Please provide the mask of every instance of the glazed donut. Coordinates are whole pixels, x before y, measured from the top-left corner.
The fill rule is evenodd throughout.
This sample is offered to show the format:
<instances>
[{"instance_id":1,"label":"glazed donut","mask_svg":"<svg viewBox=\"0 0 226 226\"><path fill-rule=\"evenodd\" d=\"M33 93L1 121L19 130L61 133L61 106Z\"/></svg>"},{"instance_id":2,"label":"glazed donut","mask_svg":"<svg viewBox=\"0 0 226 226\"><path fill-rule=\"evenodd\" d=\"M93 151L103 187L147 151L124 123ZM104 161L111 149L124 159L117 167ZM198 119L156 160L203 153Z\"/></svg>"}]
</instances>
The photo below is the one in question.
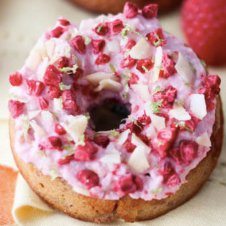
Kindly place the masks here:
<instances>
[{"instance_id":1,"label":"glazed donut","mask_svg":"<svg viewBox=\"0 0 226 226\"><path fill-rule=\"evenodd\" d=\"M70 0L72 1L78 5L86 9L94 12L103 13L118 13L122 11L124 4L128 1L124 0L91 0L93 1L85 0ZM129 2L137 4L139 7L143 7L147 4L152 3L158 4L160 13L163 13L168 12L174 9L179 6L182 1L180 0L132 0Z\"/></svg>"},{"instance_id":2,"label":"glazed donut","mask_svg":"<svg viewBox=\"0 0 226 226\"><path fill-rule=\"evenodd\" d=\"M163 31L156 17L157 13L157 5L150 4L139 10L127 3L122 14L105 16L84 20L77 26L62 17L58 20L55 27L43 35L32 50L23 67L18 71L10 75L9 80L11 84L9 107L12 119L10 125L11 145L18 168L33 190L44 200L52 206L78 219L97 222L109 222L119 218L129 221L151 219L173 209L193 196L207 179L215 165L221 149L223 132L223 123L221 102L218 95L220 91L220 78L216 75L209 75L202 63L192 50L172 35Z\"/></svg>"}]
</instances>

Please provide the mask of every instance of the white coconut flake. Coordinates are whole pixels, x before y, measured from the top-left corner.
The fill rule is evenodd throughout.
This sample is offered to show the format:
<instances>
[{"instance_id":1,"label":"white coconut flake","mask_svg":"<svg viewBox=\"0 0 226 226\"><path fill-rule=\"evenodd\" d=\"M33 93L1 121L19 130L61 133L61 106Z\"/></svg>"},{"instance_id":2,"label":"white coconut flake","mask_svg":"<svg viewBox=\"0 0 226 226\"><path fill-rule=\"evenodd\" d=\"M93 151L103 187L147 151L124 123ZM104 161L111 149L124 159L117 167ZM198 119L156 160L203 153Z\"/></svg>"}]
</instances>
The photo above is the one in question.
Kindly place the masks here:
<instances>
[{"instance_id":1,"label":"white coconut flake","mask_svg":"<svg viewBox=\"0 0 226 226\"><path fill-rule=\"evenodd\" d=\"M163 51L161 46L160 46L158 47L157 47L155 55L155 61L153 69L153 73L152 80L154 82L158 81L159 77L159 75L161 68L163 55Z\"/></svg>"},{"instance_id":2,"label":"white coconut flake","mask_svg":"<svg viewBox=\"0 0 226 226\"><path fill-rule=\"evenodd\" d=\"M175 68L180 76L181 76L184 81L184 82L189 84L193 82L195 74L193 67L191 65L185 58L182 54L182 53L179 52L177 63L176 62Z\"/></svg>"},{"instance_id":3,"label":"white coconut flake","mask_svg":"<svg viewBox=\"0 0 226 226\"><path fill-rule=\"evenodd\" d=\"M136 173L142 173L150 167L147 157L147 151L143 148L139 146L135 148L135 149L129 158L128 162L128 166Z\"/></svg>"},{"instance_id":4,"label":"white coconut flake","mask_svg":"<svg viewBox=\"0 0 226 226\"><path fill-rule=\"evenodd\" d=\"M207 114L206 104L204 95L202 94L192 94L190 97L190 109L193 114L198 118L202 120Z\"/></svg>"},{"instance_id":5,"label":"white coconut flake","mask_svg":"<svg viewBox=\"0 0 226 226\"><path fill-rule=\"evenodd\" d=\"M33 128L34 132L35 139L40 140L40 138L42 138L46 136L46 133L44 129L40 126L39 126L35 120L31 120L30 123L31 127Z\"/></svg>"},{"instance_id":6,"label":"white coconut flake","mask_svg":"<svg viewBox=\"0 0 226 226\"><path fill-rule=\"evenodd\" d=\"M86 76L86 78L90 83L94 85L98 85L102 80L107 79L114 79L114 77L115 77L113 73L101 72L95 72L97 73L90 74Z\"/></svg>"},{"instance_id":7,"label":"white coconut flake","mask_svg":"<svg viewBox=\"0 0 226 226\"><path fill-rule=\"evenodd\" d=\"M98 92L104 90L104 89L109 90L116 92L121 90L122 86L120 83L115 81L111 79L103 79L105 80L101 80L98 87L94 90Z\"/></svg>"},{"instance_id":8,"label":"white coconut flake","mask_svg":"<svg viewBox=\"0 0 226 226\"><path fill-rule=\"evenodd\" d=\"M209 136L207 132L204 132L203 134L196 138L196 141L199 145L207 147L211 147L211 141Z\"/></svg>"},{"instance_id":9,"label":"white coconut flake","mask_svg":"<svg viewBox=\"0 0 226 226\"><path fill-rule=\"evenodd\" d=\"M63 123L62 124L65 129L75 142L76 143L81 142L81 139L82 141L84 137L84 133L88 124L88 117L83 115L79 115L75 116L70 115L66 117L66 121Z\"/></svg>"},{"instance_id":10,"label":"white coconut flake","mask_svg":"<svg viewBox=\"0 0 226 226\"><path fill-rule=\"evenodd\" d=\"M53 101L53 106L54 112L58 112L62 111L63 106L62 103L62 98L54 98Z\"/></svg>"},{"instance_id":11,"label":"white coconut flake","mask_svg":"<svg viewBox=\"0 0 226 226\"><path fill-rule=\"evenodd\" d=\"M130 51L129 54L132 58L136 59L140 59L151 58L153 56L154 48L155 47L153 47L149 44L145 38L141 38L136 44Z\"/></svg>"},{"instance_id":12,"label":"white coconut flake","mask_svg":"<svg viewBox=\"0 0 226 226\"><path fill-rule=\"evenodd\" d=\"M151 115L152 124L155 128L157 131L158 131L165 128L166 127L165 122L165 118L154 114Z\"/></svg>"},{"instance_id":13,"label":"white coconut flake","mask_svg":"<svg viewBox=\"0 0 226 226\"><path fill-rule=\"evenodd\" d=\"M149 101L151 98L149 90L147 85L139 84L134 84L136 85L132 85L131 87L134 91L134 92L140 96L144 101Z\"/></svg>"},{"instance_id":14,"label":"white coconut flake","mask_svg":"<svg viewBox=\"0 0 226 226\"><path fill-rule=\"evenodd\" d=\"M26 60L25 65L28 68L34 71L37 69L40 64L42 60L42 57L39 50L35 49L31 51L30 54Z\"/></svg>"},{"instance_id":15,"label":"white coconut flake","mask_svg":"<svg viewBox=\"0 0 226 226\"><path fill-rule=\"evenodd\" d=\"M123 131L118 138L116 142L118 145L123 145L127 139L130 132L129 128L128 130Z\"/></svg>"},{"instance_id":16,"label":"white coconut flake","mask_svg":"<svg viewBox=\"0 0 226 226\"><path fill-rule=\"evenodd\" d=\"M180 121L184 121L192 119L191 118L190 114L186 111L184 107L180 106L176 106L171 110L170 109L169 114L171 118L174 118Z\"/></svg>"},{"instance_id":17,"label":"white coconut flake","mask_svg":"<svg viewBox=\"0 0 226 226\"><path fill-rule=\"evenodd\" d=\"M145 144L142 140L133 133L132 132L131 143L132 143L138 147L142 148L143 149L148 153L151 151L151 148Z\"/></svg>"}]
</instances>

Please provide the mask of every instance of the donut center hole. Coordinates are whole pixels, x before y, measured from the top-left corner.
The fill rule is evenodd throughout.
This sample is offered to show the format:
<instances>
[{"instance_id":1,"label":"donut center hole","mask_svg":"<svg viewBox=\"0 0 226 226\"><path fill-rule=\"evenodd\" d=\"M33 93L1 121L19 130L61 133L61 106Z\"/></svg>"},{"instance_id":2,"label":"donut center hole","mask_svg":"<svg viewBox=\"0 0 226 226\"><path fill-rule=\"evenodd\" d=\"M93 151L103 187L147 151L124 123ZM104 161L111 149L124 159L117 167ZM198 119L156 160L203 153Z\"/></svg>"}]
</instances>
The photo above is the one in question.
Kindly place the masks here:
<instances>
[{"instance_id":1,"label":"donut center hole","mask_svg":"<svg viewBox=\"0 0 226 226\"><path fill-rule=\"evenodd\" d=\"M119 128L120 124L121 124L125 123L125 119L129 116L130 112L130 105L128 104L123 103L119 100L115 99L107 99L95 106L92 106L89 111L90 116L91 120L90 119L91 128L96 131L106 131L115 129Z\"/></svg>"}]
</instances>

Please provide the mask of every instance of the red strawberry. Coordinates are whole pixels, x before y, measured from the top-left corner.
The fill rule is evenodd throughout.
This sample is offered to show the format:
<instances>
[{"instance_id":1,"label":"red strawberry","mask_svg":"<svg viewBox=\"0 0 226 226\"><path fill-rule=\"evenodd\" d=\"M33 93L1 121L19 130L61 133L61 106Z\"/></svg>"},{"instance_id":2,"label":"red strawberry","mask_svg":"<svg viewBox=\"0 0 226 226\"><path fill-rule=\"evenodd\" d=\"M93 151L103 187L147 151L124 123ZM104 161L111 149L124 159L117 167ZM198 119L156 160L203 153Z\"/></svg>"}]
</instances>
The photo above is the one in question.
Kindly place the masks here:
<instances>
[{"instance_id":1,"label":"red strawberry","mask_svg":"<svg viewBox=\"0 0 226 226\"><path fill-rule=\"evenodd\" d=\"M185 0L182 10L182 25L188 42L197 54L209 64L215 65L219 65L226 64L226 43L225 39L226 35L226 24L225 15L226 13L225 0Z\"/></svg>"}]
</instances>

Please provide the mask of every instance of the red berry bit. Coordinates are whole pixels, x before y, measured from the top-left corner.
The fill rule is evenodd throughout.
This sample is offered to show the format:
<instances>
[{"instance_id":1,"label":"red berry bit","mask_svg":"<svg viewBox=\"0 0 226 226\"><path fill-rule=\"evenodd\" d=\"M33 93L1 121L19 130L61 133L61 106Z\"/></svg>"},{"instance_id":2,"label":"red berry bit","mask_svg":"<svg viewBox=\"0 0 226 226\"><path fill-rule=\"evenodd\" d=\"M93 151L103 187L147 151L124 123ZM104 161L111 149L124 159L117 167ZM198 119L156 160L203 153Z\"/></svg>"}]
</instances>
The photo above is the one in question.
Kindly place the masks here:
<instances>
[{"instance_id":1,"label":"red berry bit","mask_svg":"<svg viewBox=\"0 0 226 226\"><path fill-rule=\"evenodd\" d=\"M22 84L23 80L22 74L18 73L20 72L16 72L12 74L9 76L9 81L12 86L20 86Z\"/></svg>"},{"instance_id":2,"label":"red berry bit","mask_svg":"<svg viewBox=\"0 0 226 226\"><path fill-rule=\"evenodd\" d=\"M127 152L132 153L136 147L136 145L134 145L131 141L131 134L124 143L123 146Z\"/></svg>"},{"instance_id":3,"label":"red berry bit","mask_svg":"<svg viewBox=\"0 0 226 226\"><path fill-rule=\"evenodd\" d=\"M50 36L55 38L59 38L64 32L64 28L63 28L59 26L50 31Z\"/></svg>"},{"instance_id":4,"label":"red berry bit","mask_svg":"<svg viewBox=\"0 0 226 226\"><path fill-rule=\"evenodd\" d=\"M191 119L184 122L185 123L183 127L180 129L185 130L192 132L194 132L194 130L195 130L197 126L200 121L201 120L196 117L191 115Z\"/></svg>"},{"instance_id":5,"label":"red berry bit","mask_svg":"<svg viewBox=\"0 0 226 226\"><path fill-rule=\"evenodd\" d=\"M120 178L119 183L119 189L125 194L133 193L135 192L143 189L143 182L141 178L140 177L129 174L129 175L124 176Z\"/></svg>"},{"instance_id":6,"label":"red berry bit","mask_svg":"<svg viewBox=\"0 0 226 226\"><path fill-rule=\"evenodd\" d=\"M57 68L60 69L64 67L68 67L69 65L69 59L66 57L61 57L54 63Z\"/></svg>"},{"instance_id":7,"label":"red berry bit","mask_svg":"<svg viewBox=\"0 0 226 226\"><path fill-rule=\"evenodd\" d=\"M157 17L158 11L158 5L156 4L149 4L145 6L142 10L142 14L145 18L150 19L155 18L153 17Z\"/></svg>"},{"instance_id":8,"label":"red berry bit","mask_svg":"<svg viewBox=\"0 0 226 226\"><path fill-rule=\"evenodd\" d=\"M108 137L103 135L96 135L94 138L94 142L98 145L103 146L101 147L106 148L110 141Z\"/></svg>"},{"instance_id":9,"label":"red berry bit","mask_svg":"<svg viewBox=\"0 0 226 226\"><path fill-rule=\"evenodd\" d=\"M52 100L52 99L57 98L59 98L61 94L61 92L59 88L60 87L50 86L46 86L47 94L48 98Z\"/></svg>"},{"instance_id":10,"label":"red berry bit","mask_svg":"<svg viewBox=\"0 0 226 226\"><path fill-rule=\"evenodd\" d=\"M67 19L61 18L62 19L58 19L59 23L63 26L69 26L70 24L70 23Z\"/></svg>"},{"instance_id":11,"label":"red berry bit","mask_svg":"<svg viewBox=\"0 0 226 226\"><path fill-rule=\"evenodd\" d=\"M187 140L182 140L184 141L181 141L179 146L180 150L181 159L183 163L187 165L191 163L197 156L198 148L198 144L196 142Z\"/></svg>"},{"instance_id":12,"label":"red berry bit","mask_svg":"<svg viewBox=\"0 0 226 226\"><path fill-rule=\"evenodd\" d=\"M85 145L82 146L82 145L77 146L74 156L74 159L77 161L90 161L95 159L95 156L98 151L98 149L91 141L87 141L86 140Z\"/></svg>"},{"instance_id":13,"label":"red berry bit","mask_svg":"<svg viewBox=\"0 0 226 226\"><path fill-rule=\"evenodd\" d=\"M151 122L151 118L145 114L144 115L140 117L137 119L137 123L143 127L149 125Z\"/></svg>"},{"instance_id":14,"label":"red berry bit","mask_svg":"<svg viewBox=\"0 0 226 226\"><path fill-rule=\"evenodd\" d=\"M110 56L106 54L100 53L96 59L95 62L96 65L102 65L108 63L110 60Z\"/></svg>"},{"instance_id":15,"label":"red berry bit","mask_svg":"<svg viewBox=\"0 0 226 226\"><path fill-rule=\"evenodd\" d=\"M71 44L78 53L83 54L86 52L86 48L85 41L84 37L80 35L78 35L71 40Z\"/></svg>"},{"instance_id":16,"label":"red berry bit","mask_svg":"<svg viewBox=\"0 0 226 226\"><path fill-rule=\"evenodd\" d=\"M61 82L62 78L61 77L61 72L53 65L49 65L47 68L43 78L43 80L45 84L45 85L49 85L56 86L58 87L60 82Z\"/></svg>"},{"instance_id":17,"label":"red berry bit","mask_svg":"<svg viewBox=\"0 0 226 226\"><path fill-rule=\"evenodd\" d=\"M55 132L59 135L65 135L66 134L66 130L58 123L56 124L55 125Z\"/></svg>"},{"instance_id":18,"label":"red berry bit","mask_svg":"<svg viewBox=\"0 0 226 226\"><path fill-rule=\"evenodd\" d=\"M59 159L57 163L60 165L64 165L68 164L74 159L74 155L71 155L67 156L65 158Z\"/></svg>"},{"instance_id":19,"label":"red berry bit","mask_svg":"<svg viewBox=\"0 0 226 226\"><path fill-rule=\"evenodd\" d=\"M133 122L131 122L127 124L126 123L125 128L130 130L130 131L135 133L136 135L140 133L141 133L142 129L143 128L139 127L141 126Z\"/></svg>"},{"instance_id":20,"label":"red berry bit","mask_svg":"<svg viewBox=\"0 0 226 226\"><path fill-rule=\"evenodd\" d=\"M90 189L94 187L99 185L99 177L94 171L86 169L84 169L77 173L76 177L82 184L86 186L87 189Z\"/></svg>"},{"instance_id":21,"label":"red berry bit","mask_svg":"<svg viewBox=\"0 0 226 226\"><path fill-rule=\"evenodd\" d=\"M44 97L40 97L39 100L39 104L41 109L44 110L48 108L49 104L49 103Z\"/></svg>"},{"instance_id":22,"label":"red berry bit","mask_svg":"<svg viewBox=\"0 0 226 226\"><path fill-rule=\"evenodd\" d=\"M139 78L136 74L132 73L131 74L131 78L130 76L129 84L130 86L134 84L137 84L139 80Z\"/></svg>"},{"instance_id":23,"label":"red berry bit","mask_svg":"<svg viewBox=\"0 0 226 226\"><path fill-rule=\"evenodd\" d=\"M129 39L125 46L125 48L129 50L134 46L136 45L136 41L132 39Z\"/></svg>"},{"instance_id":24,"label":"red berry bit","mask_svg":"<svg viewBox=\"0 0 226 226\"><path fill-rule=\"evenodd\" d=\"M93 52L94 54L98 54L98 53L102 52L105 46L105 40L94 40L94 38L91 42L92 48L93 48Z\"/></svg>"},{"instance_id":25,"label":"red berry bit","mask_svg":"<svg viewBox=\"0 0 226 226\"><path fill-rule=\"evenodd\" d=\"M28 91L29 95L40 96L42 93L45 87L43 83L39 81L33 80L27 80L26 83L27 81Z\"/></svg>"},{"instance_id":26,"label":"red berry bit","mask_svg":"<svg viewBox=\"0 0 226 226\"><path fill-rule=\"evenodd\" d=\"M130 2L126 2L124 6L123 13L124 14L126 18L133 18L137 16L138 14L138 8L135 4Z\"/></svg>"},{"instance_id":27,"label":"red berry bit","mask_svg":"<svg viewBox=\"0 0 226 226\"><path fill-rule=\"evenodd\" d=\"M180 178L176 172L174 168L170 162L166 162L162 171L161 172L162 176L163 175L164 180L164 184L165 184L170 187L172 186L176 186L177 185L181 182Z\"/></svg>"},{"instance_id":28,"label":"red berry bit","mask_svg":"<svg viewBox=\"0 0 226 226\"><path fill-rule=\"evenodd\" d=\"M146 36L148 39L148 40L152 45L157 47L158 46L164 46L166 44L166 40L164 34L163 35L163 30L160 28L158 28L158 29L146 35Z\"/></svg>"},{"instance_id":29,"label":"red berry bit","mask_svg":"<svg viewBox=\"0 0 226 226\"><path fill-rule=\"evenodd\" d=\"M207 103L207 107L209 111L214 109L215 105L214 104L214 100L216 96L217 95L218 95L220 91L220 87L221 81L219 77L220 76L214 75L211 75L207 76L203 76L202 81L203 88L199 89L199 93L204 94Z\"/></svg>"},{"instance_id":30,"label":"red berry bit","mask_svg":"<svg viewBox=\"0 0 226 226\"><path fill-rule=\"evenodd\" d=\"M79 110L77 105L75 99L74 93L70 90L66 90L64 91L63 91L62 95L63 109L67 111L67 112L71 114L75 114Z\"/></svg>"},{"instance_id":31,"label":"red berry bit","mask_svg":"<svg viewBox=\"0 0 226 226\"><path fill-rule=\"evenodd\" d=\"M160 71L160 77L165 78L167 78L175 74L176 73L175 64L174 60L168 55L166 54L164 54L162 64L162 69Z\"/></svg>"},{"instance_id":32,"label":"red berry bit","mask_svg":"<svg viewBox=\"0 0 226 226\"><path fill-rule=\"evenodd\" d=\"M130 56L126 57L126 58L122 60L121 65L122 68L127 68L131 69L136 63L136 60L132 58Z\"/></svg>"},{"instance_id":33,"label":"red berry bit","mask_svg":"<svg viewBox=\"0 0 226 226\"><path fill-rule=\"evenodd\" d=\"M101 23L97 25L94 30L96 33L97 34L101 36L105 36L108 32L109 31L109 27L108 27L107 23Z\"/></svg>"},{"instance_id":34,"label":"red berry bit","mask_svg":"<svg viewBox=\"0 0 226 226\"><path fill-rule=\"evenodd\" d=\"M140 71L142 73L146 73L152 69L153 65L153 63L151 59L140 59L142 60L138 60L137 63L136 69Z\"/></svg>"},{"instance_id":35,"label":"red berry bit","mask_svg":"<svg viewBox=\"0 0 226 226\"><path fill-rule=\"evenodd\" d=\"M167 128L158 132L157 137L152 142L153 149L158 153L161 158L164 158L168 156L168 152L171 147L173 144L177 136L177 128Z\"/></svg>"},{"instance_id":36,"label":"red berry bit","mask_svg":"<svg viewBox=\"0 0 226 226\"><path fill-rule=\"evenodd\" d=\"M57 149L60 150L61 150L62 146L62 142L60 138L56 136L51 136L47 138L49 139L48 140L52 147Z\"/></svg>"},{"instance_id":37,"label":"red berry bit","mask_svg":"<svg viewBox=\"0 0 226 226\"><path fill-rule=\"evenodd\" d=\"M8 107L12 117L15 118L16 118L22 114L23 114L25 105L25 103L19 101L11 100L10 100L8 104Z\"/></svg>"},{"instance_id":38,"label":"red berry bit","mask_svg":"<svg viewBox=\"0 0 226 226\"><path fill-rule=\"evenodd\" d=\"M170 108L172 107L177 96L177 92L176 88L175 88L172 86L168 86L165 90L161 91L159 91L153 94L153 100L156 102L161 101L161 107Z\"/></svg>"},{"instance_id":39,"label":"red berry bit","mask_svg":"<svg viewBox=\"0 0 226 226\"><path fill-rule=\"evenodd\" d=\"M109 23L109 27L112 34L117 34L121 32L124 27L123 22L119 19L118 19L114 20L115 21Z\"/></svg>"}]
</instances>

